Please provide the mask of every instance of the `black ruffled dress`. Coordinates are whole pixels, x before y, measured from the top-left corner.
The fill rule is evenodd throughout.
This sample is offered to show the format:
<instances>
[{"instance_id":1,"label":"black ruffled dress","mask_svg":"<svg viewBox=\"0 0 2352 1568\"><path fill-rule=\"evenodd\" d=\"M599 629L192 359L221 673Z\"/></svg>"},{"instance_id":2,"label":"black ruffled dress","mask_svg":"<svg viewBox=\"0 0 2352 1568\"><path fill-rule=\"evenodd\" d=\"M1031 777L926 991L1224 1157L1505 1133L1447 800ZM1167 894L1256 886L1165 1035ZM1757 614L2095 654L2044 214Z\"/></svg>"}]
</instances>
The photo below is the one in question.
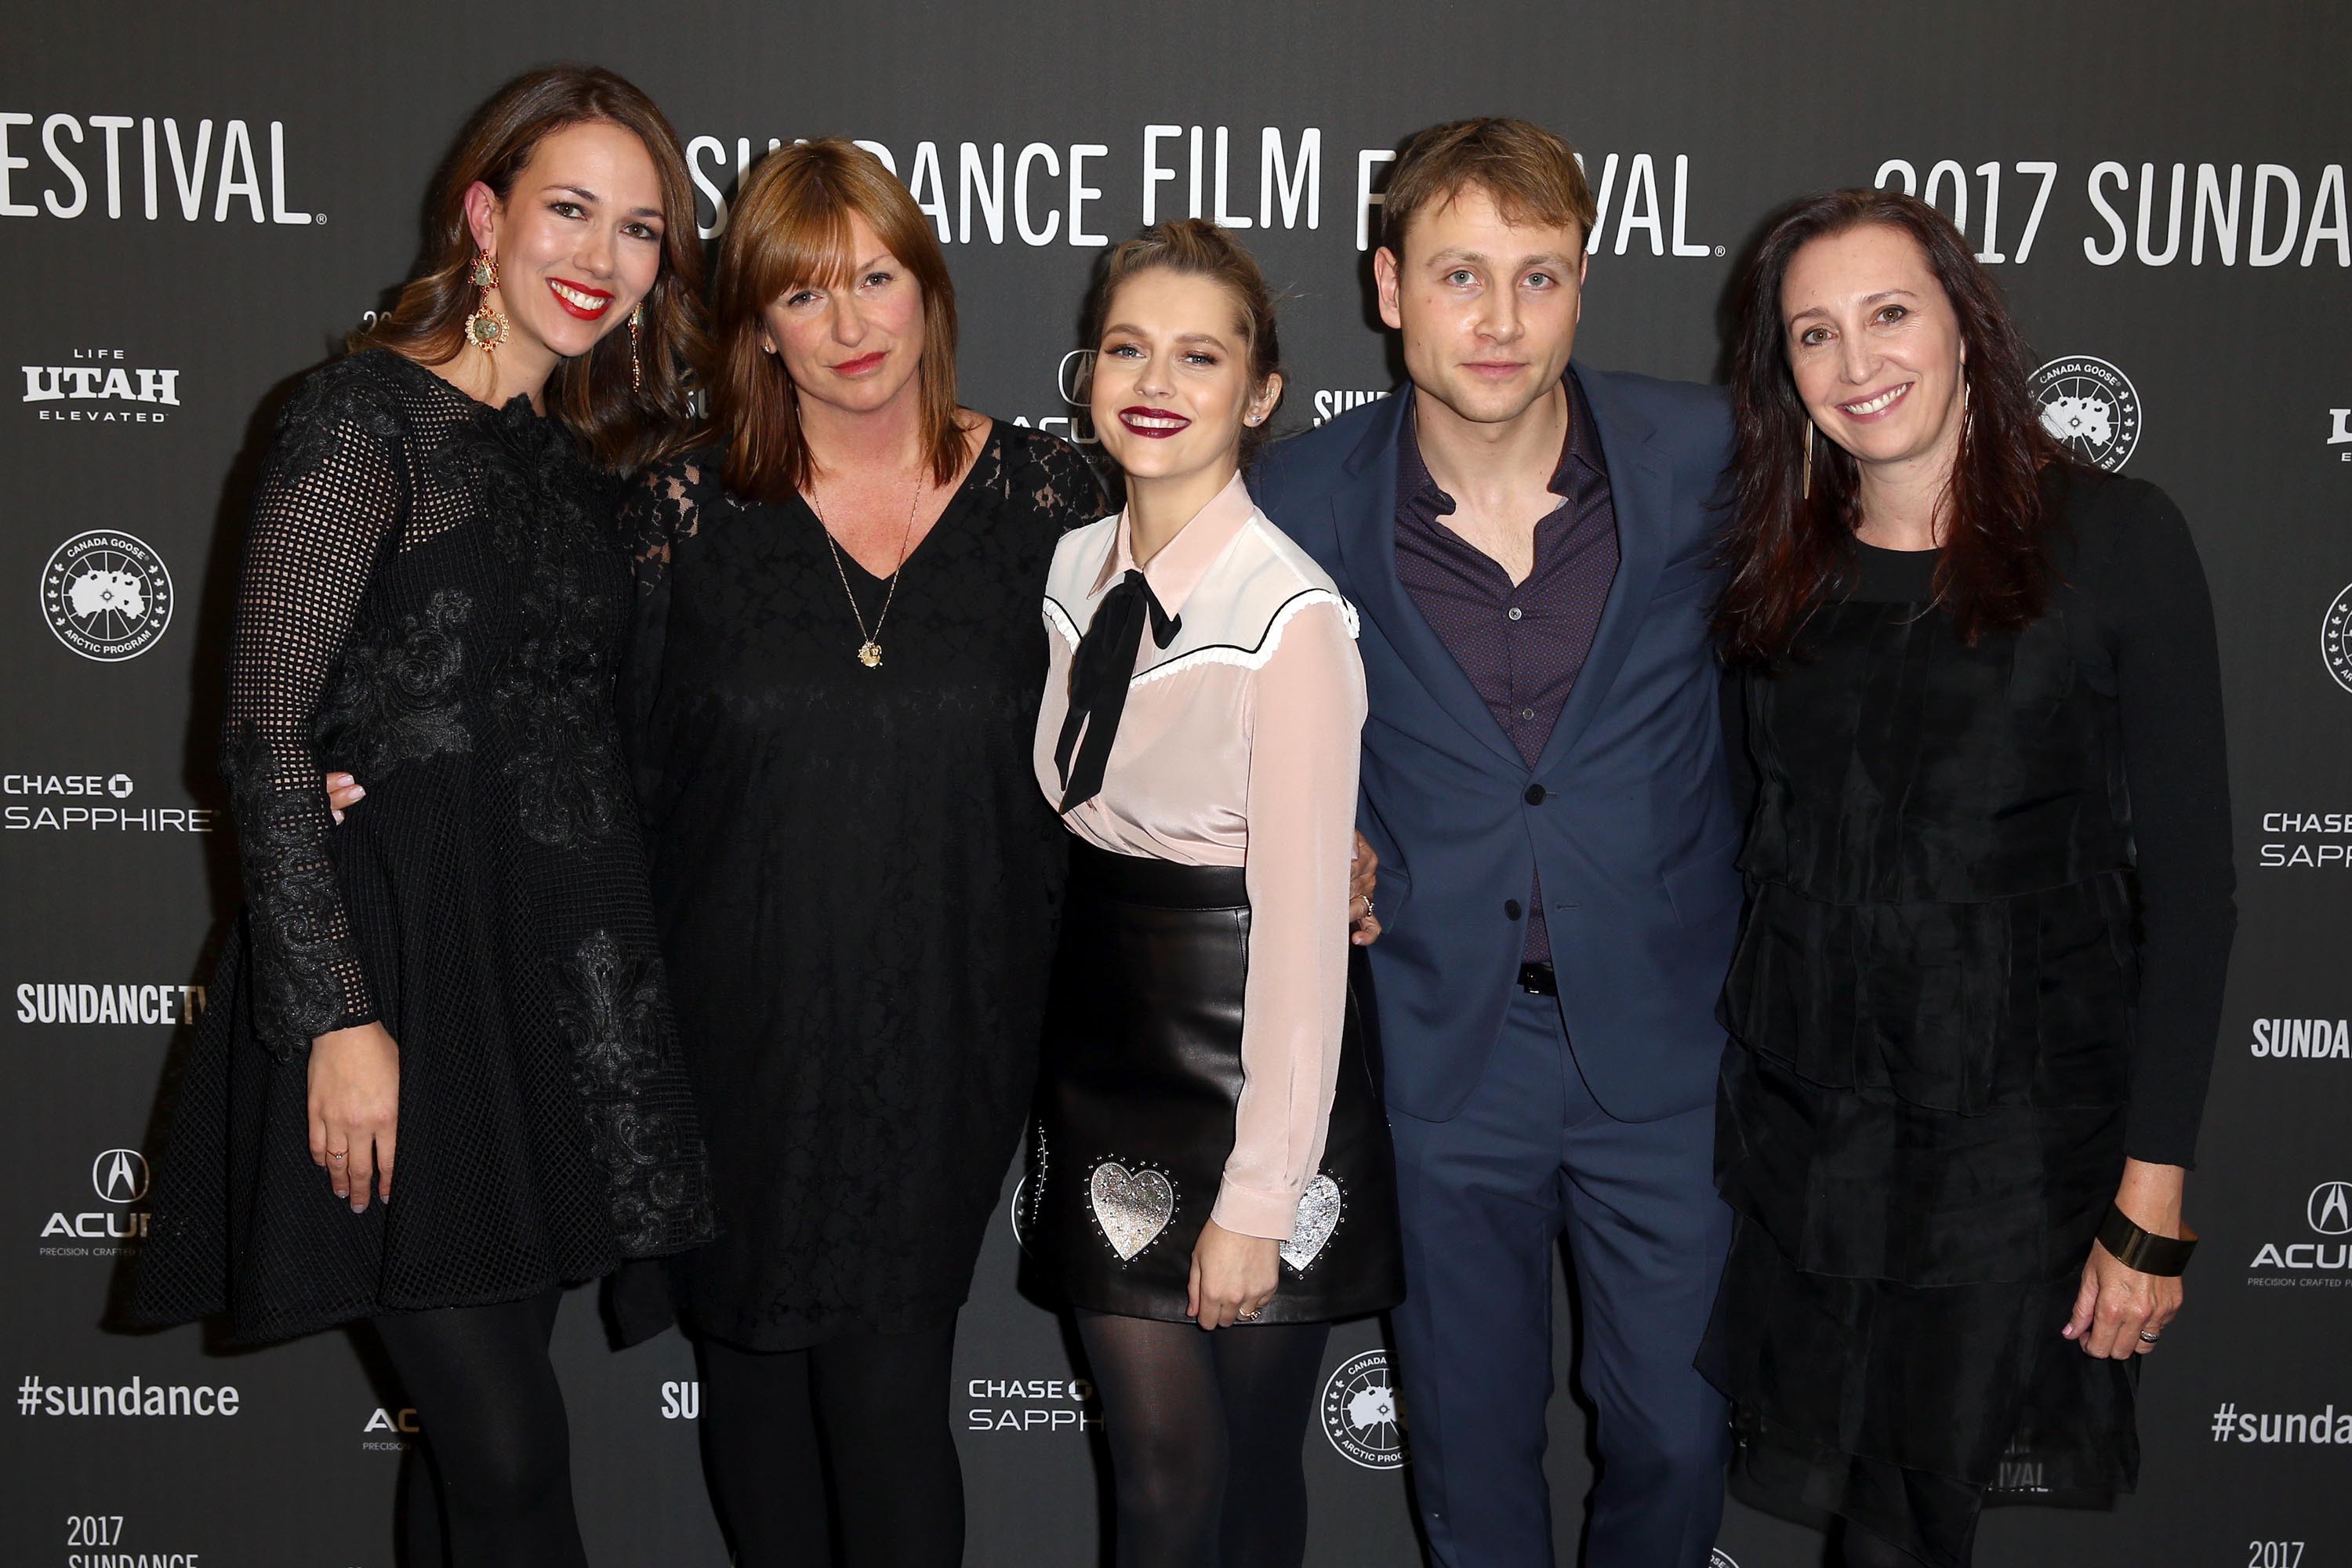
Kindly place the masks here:
<instances>
[{"instance_id":1,"label":"black ruffled dress","mask_svg":"<svg viewBox=\"0 0 2352 1568\"><path fill-rule=\"evenodd\" d=\"M1744 679L1745 725L1759 792L1744 862L1752 900L1726 993L1737 1047L1727 1054L1719 1119L1718 1183L1739 1219L1705 1364L1734 1400L1744 1492L1788 1512L1838 1512L1933 1564L1965 1563L1983 1500L2128 1490L2137 1472L2133 1363L2094 1359L2059 1334L2126 1156L2186 1165L2192 1154L2231 930L2229 826L2213 631L2201 575L2179 515L2149 486L2059 470L2048 479L2061 517L2051 609L2032 626L1964 645L1932 596L1936 556L1860 549L1853 594L1818 608L1788 669Z\"/></svg>"},{"instance_id":2,"label":"black ruffled dress","mask_svg":"<svg viewBox=\"0 0 2352 1568\"><path fill-rule=\"evenodd\" d=\"M629 562L614 523L618 490L554 418L478 404L406 358L379 349L352 354L309 377L286 411L256 499L237 598L224 748L247 902L219 964L162 1154L133 1315L170 1322L229 1310L238 1339L278 1339L380 1312L515 1300L708 1239L714 1223L700 1133L666 990L635 811L619 749L613 682L633 610ZM308 1154L307 1056L314 1036L374 1020L399 1043L401 1079L394 1201L352 1215ZM320 774L341 767L361 778L368 798L331 826Z\"/></svg>"}]
</instances>

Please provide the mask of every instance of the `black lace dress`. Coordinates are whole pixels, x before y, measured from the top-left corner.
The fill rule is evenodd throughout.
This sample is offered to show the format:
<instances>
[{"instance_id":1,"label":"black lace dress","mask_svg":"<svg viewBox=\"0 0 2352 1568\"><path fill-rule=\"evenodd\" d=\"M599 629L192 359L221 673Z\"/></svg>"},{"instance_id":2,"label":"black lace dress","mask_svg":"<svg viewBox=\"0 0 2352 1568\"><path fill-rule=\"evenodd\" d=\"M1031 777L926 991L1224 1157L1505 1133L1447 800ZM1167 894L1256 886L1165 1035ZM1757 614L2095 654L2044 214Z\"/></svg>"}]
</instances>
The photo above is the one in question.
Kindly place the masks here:
<instances>
[{"instance_id":1,"label":"black lace dress","mask_svg":"<svg viewBox=\"0 0 2352 1568\"><path fill-rule=\"evenodd\" d=\"M1067 837L1037 792L1028 754L1048 656L1036 606L1059 536L1108 510L1087 462L1067 442L997 421L963 485L905 563L871 668L857 660L861 637L821 526L803 502L747 503L722 487L719 453L695 452L650 473L627 513L639 540L639 627L623 684L623 713L646 826L658 913L727 1228L714 1246L672 1261L673 1304L692 1330L754 1352L800 1350L846 1331L902 1332L940 1321L960 1307L1019 1139L1034 1076ZM840 560L871 626L887 589L844 552Z\"/></svg>"},{"instance_id":2,"label":"black lace dress","mask_svg":"<svg viewBox=\"0 0 2352 1568\"><path fill-rule=\"evenodd\" d=\"M278 1339L382 1311L509 1300L706 1240L713 1229L708 1172L666 990L613 710L614 671L629 628L630 567L612 531L618 487L588 465L569 432L520 400L492 410L397 354L368 350L307 379L284 415L254 507L238 593L224 743L247 903L224 954L173 1112L133 1310L145 1321L176 1321L228 1309L238 1339ZM394 1200L353 1215L308 1154L307 1055L315 1036L376 1020L400 1046L400 1109ZM369 795L333 827L320 777L335 767L356 773Z\"/></svg>"}]
</instances>

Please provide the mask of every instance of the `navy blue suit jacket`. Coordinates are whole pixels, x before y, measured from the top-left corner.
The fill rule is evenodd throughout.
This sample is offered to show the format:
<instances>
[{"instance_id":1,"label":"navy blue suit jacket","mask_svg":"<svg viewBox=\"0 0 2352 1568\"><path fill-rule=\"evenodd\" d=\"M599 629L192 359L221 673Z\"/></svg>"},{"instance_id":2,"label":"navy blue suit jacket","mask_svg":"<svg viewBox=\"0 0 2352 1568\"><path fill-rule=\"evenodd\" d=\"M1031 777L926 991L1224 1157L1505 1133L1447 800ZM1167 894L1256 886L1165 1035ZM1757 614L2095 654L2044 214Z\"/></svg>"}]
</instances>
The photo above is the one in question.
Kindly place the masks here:
<instances>
[{"instance_id":1,"label":"navy blue suit jacket","mask_svg":"<svg viewBox=\"0 0 2352 1568\"><path fill-rule=\"evenodd\" d=\"M1587 660L1538 763L1529 768L1400 583L1395 563L1397 448L1411 402L1403 390L1267 450L1253 468L1250 486L1262 510L1321 563L1359 612L1370 710L1363 739L1360 823L1381 858L1378 900L1385 933L1371 949L1390 1105L1421 1120L1450 1120L1468 1100L1499 1037L1524 942L1522 905L1539 873L1565 1026L1587 1084L1604 1109L1621 1120L1647 1121L1710 1104L1724 1040L1715 1012L1740 915L1742 887L1734 866L1741 834L1726 767L1708 616L1722 583L1716 554L1732 432L1722 390L1578 366L1610 475L1622 557Z\"/></svg>"}]
</instances>

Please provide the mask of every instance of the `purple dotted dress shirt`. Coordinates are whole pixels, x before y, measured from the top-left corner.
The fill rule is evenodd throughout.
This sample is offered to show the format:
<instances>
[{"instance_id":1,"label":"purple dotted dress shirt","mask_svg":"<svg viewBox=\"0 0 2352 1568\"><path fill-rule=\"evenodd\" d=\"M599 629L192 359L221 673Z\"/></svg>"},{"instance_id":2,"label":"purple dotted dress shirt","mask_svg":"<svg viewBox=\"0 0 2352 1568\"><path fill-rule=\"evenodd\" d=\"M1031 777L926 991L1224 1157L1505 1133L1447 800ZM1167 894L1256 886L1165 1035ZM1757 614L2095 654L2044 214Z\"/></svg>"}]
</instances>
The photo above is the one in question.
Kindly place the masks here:
<instances>
[{"instance_id":1,"label":"purple dotted dress shirt","mask_svg":"<svg viewBox=\"0 0 2352 1568\"><path fill-rule=\"evenodd\" d=\"M1533 566L1526 581L1514 584L1501 565L1444 524L1456 504L1433 479L1419 450L1415 425L1399 445L1396 563L1402 584L1532 771L1586 662L1620 559L1617 527L1605 462L1586 399L1572 370L1564 378L1570 404L1568 433L1550 487L1560 504L1535 524ZM1550 952L1538 885L1528 891L1523 961L1549 962Z\"/></svg>"}]
</instances>

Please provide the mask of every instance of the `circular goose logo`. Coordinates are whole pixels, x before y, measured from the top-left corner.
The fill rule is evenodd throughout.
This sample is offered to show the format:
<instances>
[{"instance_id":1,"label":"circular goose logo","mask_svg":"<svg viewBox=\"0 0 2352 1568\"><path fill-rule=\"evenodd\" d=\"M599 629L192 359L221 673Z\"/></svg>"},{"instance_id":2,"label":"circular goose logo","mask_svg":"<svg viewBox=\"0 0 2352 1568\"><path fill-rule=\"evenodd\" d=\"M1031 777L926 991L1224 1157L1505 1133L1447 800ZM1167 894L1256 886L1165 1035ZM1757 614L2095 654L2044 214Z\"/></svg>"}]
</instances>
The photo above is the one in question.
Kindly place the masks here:
<instances>
[{"instance_id":1,"label":"circular goose logo","mask_svg":"<svg viewBox=\"0 0 2352 1568\"><path fill-rule=\"evenodd\" d=\"M1402 1413L1386 1350L1376 1349L1358 1353L1341 1363L1328 1379L1321 1404L1323 1427L1333 1447L1350 1462L1371 1470L1401 1468L1407 1458Z\"/></svg>"},{"instance_id":2,"label":"circular goose logo","mask_svg":"<svg viewBox=\"0 0 2352 1568\"><path fill-rule=\"evenodd\" d=\"M2122 468L2135 449L2141 429L2141 402L2129 379L2114 364L2092 356L2067 356L2046 363L2032 374L2028 384L2040 407L2040 420L2046 433L2084 462L2110 472Z\"/></svg>"},{"instance_id":3,"label":"circular goose logo","mask_svg":"<svg viewBox=\"0 0 2352 1568\"><path fill-rule=\"evenodd\" d=\"M40 593L45 618L57 639L81 657L104 663L126 660L149 651L170 625L173 589L168 570L152 548L134 536L112 531L92 531L73 537L56 548L44 569Z\"/></svg>"},{"instance_id":4,"label":"circular goose logo","mask_svg":"<svg viewBox=\"0 0 2352 1568\"><path fill-rule=\"evenodd\" d=\"M2332 602L2323 619L2321 649L2324 662L2332 679L2347 690L2352 690L2352 585L2347 585Z\"/></svg>"}]
</instances>

